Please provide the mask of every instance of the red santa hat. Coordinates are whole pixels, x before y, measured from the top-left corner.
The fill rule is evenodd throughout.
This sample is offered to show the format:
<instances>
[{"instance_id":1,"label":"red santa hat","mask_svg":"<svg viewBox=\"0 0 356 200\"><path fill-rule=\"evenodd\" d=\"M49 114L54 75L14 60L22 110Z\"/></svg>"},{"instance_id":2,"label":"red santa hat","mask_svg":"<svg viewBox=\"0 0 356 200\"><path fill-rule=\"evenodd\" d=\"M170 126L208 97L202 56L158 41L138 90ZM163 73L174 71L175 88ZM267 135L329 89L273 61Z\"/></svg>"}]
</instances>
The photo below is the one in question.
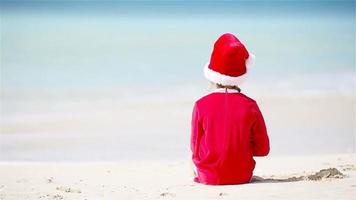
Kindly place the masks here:
<instances>
[{"instance_id":1,"label":"red santa hat","mask_svg":"<svg viewBox=\"0 0 356 200\"><path fill-rule=\"evenodd\" d=\"M226 33L219 37L219 39L215 42L213 52L212 51L210 62L206 64L204 70L204 74L207 79L215 83L223 85L228 86L240 85L246 77L248 67L253 63L254 63L255 57L254 55L249 53L243 44L232 34Z\"/></svg>"}]
</instances>

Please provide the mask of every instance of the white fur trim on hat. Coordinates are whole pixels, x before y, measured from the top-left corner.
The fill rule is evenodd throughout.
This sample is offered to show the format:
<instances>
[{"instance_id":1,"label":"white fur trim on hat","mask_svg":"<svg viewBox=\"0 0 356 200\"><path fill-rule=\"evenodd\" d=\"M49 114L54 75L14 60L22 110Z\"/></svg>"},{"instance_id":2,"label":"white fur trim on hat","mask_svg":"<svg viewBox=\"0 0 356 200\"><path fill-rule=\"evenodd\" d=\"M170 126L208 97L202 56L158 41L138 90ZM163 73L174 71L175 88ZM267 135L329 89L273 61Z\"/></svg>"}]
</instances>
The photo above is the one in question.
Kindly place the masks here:
<instances>
[{"instance_id":1,"label":"white fur trim on hat","mask_svg":"<svg viewBox=\"0 0 356 200\"><path fill-rule=\"evenodd\" d=\"M234 77L222 74L218 72L214 71L209 68L209 63L207 63L204 68L204 74L207 79L215 83L227 86L242 85L240 84L244 83L247 77L247 71L246 72L246 73L237 77ZM249 54L249 58L246 61L246 67L248 71L248 69L249 67L254 65L255 61L255 57L253 54Z\"/></svg>"}]
</instances>

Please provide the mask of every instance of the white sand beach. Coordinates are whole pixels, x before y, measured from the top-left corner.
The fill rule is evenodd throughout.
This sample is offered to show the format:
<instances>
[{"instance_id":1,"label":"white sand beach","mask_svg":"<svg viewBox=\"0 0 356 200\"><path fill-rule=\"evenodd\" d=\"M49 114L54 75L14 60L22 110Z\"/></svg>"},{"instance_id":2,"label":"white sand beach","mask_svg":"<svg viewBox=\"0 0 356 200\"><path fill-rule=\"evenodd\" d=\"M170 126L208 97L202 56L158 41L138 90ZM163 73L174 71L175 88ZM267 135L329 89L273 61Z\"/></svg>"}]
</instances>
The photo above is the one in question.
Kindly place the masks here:
<instances>
[{"instance_id":1,"label":"white sand beach","mask_svg":"<svg viewBox=\"0 0 356 200\"><path fill-rule=\"evenodd\" d=\"M0 200L31 199L48 200L71 199L76 200L83 199L141 199L202 199L206 200L211 199L318 199L353 199L356 195L356 168L355 155L325 155L323 156L299 156L258 158L255 175L265 178L253 183L241 185L217 186L209 186L197 184L192 181L192 172L188 161L140 161L109 163L52 163L48 162L4 163L0 163ZM292 177L307 176L327 168L337 168L343 175L324 173L321 177L314 176L313 180L306 178L294 182Z\"/></svg>"},{"instance_id":2,"label":"white sand beach","mask_svg":"<svg viewBox=\"0 0 356 200\"><path fill-rule=\"evenodd\" d=\"M7 118L3 118L2 124L0 164L0 200L36 199L43 200L139 199L195 199L234 199L353 199L356 195L356 156L353 152L354 146L354 113L352 109L355 105L354 96L329 98L321 97L270 97L258 98L268 124L271 141L271 152L268 157L256 158L257 164L254 175L261 177L251 184L227 186L207 186L194 183L192 169L187 156L189 152L189 123L191 112L191 102L187 100L175 101L158 97L150 101L150 106L141 102L124 103L112 100L98 103L78 102L72 104L64 102L53 104L40 104L43 111L36 108L32 102L28 102L20 104L16 101L8 101L5 112ZM315 174L321 170L335 168L345 175L335 174L330 170ZM15 109L19 106L28 113L37 114L27 116ZM46 115L53 110L62 115ZM170 116L169 120L161 117ZM53 109L50 105L58 106Z\"/></svg>"}]
</instances>

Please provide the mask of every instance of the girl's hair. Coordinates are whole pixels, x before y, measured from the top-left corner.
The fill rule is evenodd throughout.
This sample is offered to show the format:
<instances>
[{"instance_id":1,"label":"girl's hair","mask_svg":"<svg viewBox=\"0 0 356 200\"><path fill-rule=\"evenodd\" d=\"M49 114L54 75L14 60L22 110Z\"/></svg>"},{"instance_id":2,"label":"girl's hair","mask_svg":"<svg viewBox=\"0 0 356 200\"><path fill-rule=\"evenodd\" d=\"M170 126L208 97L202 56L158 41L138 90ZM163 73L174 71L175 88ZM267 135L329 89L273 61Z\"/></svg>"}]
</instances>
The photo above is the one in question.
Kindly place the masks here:
<instances>
[{"instance_id":1,"label":"girl's hair","mask_svg":"<svg viewBox=\"0 0 356 200\"><path fill-rule=\"evenodd\" d=\"M241 90L237 85L229 86L224 85L220 84L217 84L213 83L213 85L217 88L218 88L233 89L239 91L237 92L241 92Z\"/></svg>"}]
</instances>

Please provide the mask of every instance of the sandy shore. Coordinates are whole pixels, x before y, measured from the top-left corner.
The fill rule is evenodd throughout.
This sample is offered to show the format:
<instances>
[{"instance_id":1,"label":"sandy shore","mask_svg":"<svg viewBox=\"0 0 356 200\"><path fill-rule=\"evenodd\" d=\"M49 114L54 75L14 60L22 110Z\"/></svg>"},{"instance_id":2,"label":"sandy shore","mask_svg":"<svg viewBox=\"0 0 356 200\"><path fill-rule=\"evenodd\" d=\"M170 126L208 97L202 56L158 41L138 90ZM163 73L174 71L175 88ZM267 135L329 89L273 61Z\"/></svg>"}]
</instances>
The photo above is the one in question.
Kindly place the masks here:
<instances>
[{"instance_id":1,"label":"sandy shore","mask_svg":"<svg viewBox=\"0 0 356 200\"><path fill-rule=\"evenodd\" d=\"M356 196L356 170L355 155L330 155L326 156L275 157L257 159L258 164L254 173L262 178L253 183L241 185L227 186L208 186L192 183L192 172L188 161L137 161L110 163L0 163L0 200L25 199L49 199L53 200L66 199L82 200L89 199L219 199L351 199ZM322 169L335 168L341 172L344 176L321 173L321 177L314 180L308 179L308 175L314 175ZM300 179L297 177L305 177Z\"/></svg>"}]
</instances>

